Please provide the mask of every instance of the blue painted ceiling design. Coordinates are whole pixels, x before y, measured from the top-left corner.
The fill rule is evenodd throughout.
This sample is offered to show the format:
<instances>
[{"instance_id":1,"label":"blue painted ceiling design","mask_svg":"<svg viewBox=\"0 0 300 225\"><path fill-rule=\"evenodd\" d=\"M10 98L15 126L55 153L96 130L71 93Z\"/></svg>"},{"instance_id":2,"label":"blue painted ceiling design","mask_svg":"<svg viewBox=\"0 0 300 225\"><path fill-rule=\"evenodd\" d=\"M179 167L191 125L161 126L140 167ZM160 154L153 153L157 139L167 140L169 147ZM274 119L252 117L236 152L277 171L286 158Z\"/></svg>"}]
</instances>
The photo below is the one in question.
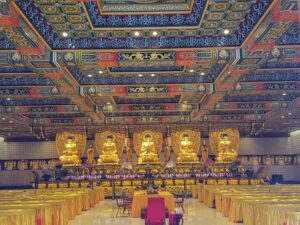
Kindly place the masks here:
<instances>
[{"instance_id":1,"label":"blue painted ceiling design","mask_svg":"<svg viewBox=\"0 0 300 225\"><path fill-rule=\"evenodd\" d=\"M255 82L274 81L300 81L300 72L294 71L289 71L281 72L283 71L278 71L276 72L267 72L261 73L263 72L257 73L255 73L242 76L239 81L242 82Z\"/></svg>"},{"instance_id":2,"label":"blue painted ceiling design","mask_svg":"<svg viewBox=\"0 0 300 225\"><path fill-rule=\"evenodd\" d=\"M112 117L120 117L137 116L171 116L186 115L190 115L191 111L187 112L178 112L174 111L176 112L123 112L105 113L104 112L105 116Z\"/></svg>"},{"instance_id":3,"label":"blue painted ceiling design","mask_svg":"<svg viewBox=\"0 0 300 225\"><path fill-rule=\"evenodd\" d=\"M23 12L47 42L53 49L133 49L142 48L146 49L157 48L182 48L232 46L239 46L245 39L272 2L272 0L258 0L252 5L237 29L233 35L221 35L215 36L205 35L177 37L164 36L158 37L140 37L136 38L128 37L117 38L103 37L97 37L93 34L86 37L78 38L61 38L49 24L41 10L33 0L16 0L17 4ZM201 17L205 1L201 0L196 0L191 14L161 15L127 15L117 16L115 15L102 17L99 13L95 2L86 2L85 5L88 11L91 20L96 28L101 26L108 28L115 28L152 27L192 26L198 25ZM82 9L78 10L82 13Z\"/></svg>"},{"instance_id":4,"label":"blue painted ceiling design","mask_svg":"<svg viewBox=\"0 0 300 225\"><path fill-rule=\"evenodd\" d=\"M28 106L32 105L36 106L41 105L68 105L72 104L71 100L68 98L27 98L19 99L21 98L12 99L8 100L7 98L0 98L0 105L7 106Z\"/></svg>"},{"instance_id":5,"label":"blue painted ceiling design","mask_svg":"<svg viewBox=\"0 0 300 225\"><path fill-rule=\"evenodd\" d=\"M54 85L53 81L49 79L42 77L25 77L21 78L11 77L0 77L0 86L43 86Z\"/></svg>"},{"instance_id":6,"label":"blue painted ceiling design","mask_svg":"<svg viewBox=\"0 0 300 225\"><path fill-rule=\"evenodd\" d=\"M110 66L109 71L113 73L131 72L166 72L177 71L177 72L185 70L183 66L142 66L137 66L135 67L111 67Z\"/></svg>"},{"instance_id":7,"label":"blue painted ceiling design","mask_svg":"<svg viewBox=\"0 0 300 225\"><path fill-rule=\"evenodd\" d=\"M271 94L265 95L240 95L230 96L228 95L223 98L223 101L226 102L247 102L266 101L290 101L300 97L300 93L289 93L285 95L278 95L273 94L272 96Z\"/></svg>"},{"instance_id":8,"label":"blue painted ceiling design","mask_svg":"<svg viewBox=\"0 0 300 225\"><path fill-rule=\"evenodd\" d=\"M26 115L30 118L70 118L79 117L83 117L86 115L83 113L66 113L68 114L60 113L50 114L46 113L48 114L32 114Z\"/></svg>"},{"instance_id":9,"label":"blue painted ceiling design","mask_svg":"<svg viewBox=\"0 0 300 225\"><path fill-rule=\"evenodd\" d=\"M83 1L13 0L9 2L19 7L28 21L21 16L17 26L0 25L0 92L6 94L0 100L0 105L13 111L8 113L23 111L27 112L28 106L43 107L57 106L53 112L40 111L13 115L17 117L27 117L30 121L48 121L41 118L51 118L56 125L75 122L74 118L79 118L80 123L88 126L92 124L124 124L128 117L133 124L146 124L161 123L161 117L168 118L171 123L186 123L195 122L207 127L207 121L213 126L218 124L204 119L207 114L211 119L220 114L219 119L226 121L234 119L243 130L251 127L250 121L243 121L244 116L251 118L259 114L271 126L274 113L281 106L287 110L294 110L293 115L299 114L299 85L300 77L299 50L300 31L298 21L281 21L287 18L273 16L275 12L295 14L298 9L295 1L275 0L228 0L196 0L190 5L191 11L175 11L174 5L168 4L174 10L161 9L161 13L153 13L149 11L128 11L121 14L117 13L122 4L115 3L116 11L101 11L94 0ZM125 91L134 85L137 90L141 87L164 86L167 91L147 93L131 92ZM133 104L151 106L161 104L165 106L159 110L150 110L150 106L141 111L133 109ZM0 16L11 16L9 5L0 1ZM150 59L151 53L162 54L162 52L170 53L170 57ZM200 107L192 107L182 110L182 106L188 107L192 103ZM164 103L179 103L179 107ZM144 57L131 59L141 53ZM295 125L290 123L288 129L294 129ZM225 36L224 29L229 29L229 34ZM130 54L128 58L124 57L124 52ZM68 32L67 38L63 36L63 32ZM280 1L279 8L274 3ZM217 109L217 103L223 105ZM44 41L50 46L44 46ZM22 93L17 96L12 93ZM104 105L108 110L102 110ZM131 1L127 5L133 6ZM140 34L135 36L136 30ZM37 33L44 39L43 42ZM109 105L113 108L110 112Z\"/></svg>"},{"instance_id":10,"label":"blue painted ceiling design","mask_svg":"<svg viewBox=\"0 0 300 225\"><path fill-rule=\"evenodd\" d=\"M114 99L117 104L147 104L170 103L178 103L180 99L180 96L169 97L159 98L124 98L116 96L115 95Z\"/></svg>"}]
</instances>

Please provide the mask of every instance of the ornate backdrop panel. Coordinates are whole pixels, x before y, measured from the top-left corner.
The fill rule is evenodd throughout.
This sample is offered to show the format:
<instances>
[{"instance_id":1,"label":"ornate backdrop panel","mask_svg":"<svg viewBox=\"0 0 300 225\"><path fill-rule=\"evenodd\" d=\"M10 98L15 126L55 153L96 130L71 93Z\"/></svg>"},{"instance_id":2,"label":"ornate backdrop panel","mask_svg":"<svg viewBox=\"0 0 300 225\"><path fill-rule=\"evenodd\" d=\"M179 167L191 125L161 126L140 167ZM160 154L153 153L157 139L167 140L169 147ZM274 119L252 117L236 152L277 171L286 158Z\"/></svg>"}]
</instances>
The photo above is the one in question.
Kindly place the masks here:
<instances>
[{"instance_id":1,"label":"ornate backdrop panel","mask_svg":"<svg viewBox=\"0 0 300 225\"><path fill-rule=\"evenodd\" d=\"M200 147L201 139L200 131L195 129L173 129L175 128L171 129L171 139L173 148L176 156L178 155L180 148L180 144L182 137L184 134L188 134L189 138L189 139L193 144L193 148L195 153L197 153Z\"/></svg>"},{"instance_id":2,"label":"ornate backdrop panel","mask_svg":"<svg viewBox=\"0 0 300 225\"><path fill-rule=\"evenodd\" d=\"M147 130L146 130L134 133L133 136L133 142L135 150L138 156L140 153L141 147L144 140L144 138L146 134L150 134L154 143L155 149L157 152L158 153L162 150L163 140L163 136L161 132L157 132L149 129Z\"/></svg>"},{"instance_id":3,"label":"ornate backdrop panel","mask_svg":"<svg viewBox=\"0 0 300 225\"><path fill-rule=\"evenodd\" d=\"M230 142L229 146L231 150L232 149L233 149L238 152L239 145L240 139L240 135L238 130L237 129L233 129L230 128L226 129L221 129L210 131L209 136L209 141L211 149L214 154L218 151L219 143L223 138L225 134L229 138L227 138Z\"/></svg>"},{"instance_id":4,"label":"ornate backdrop panel","mask_svg":"<svg viewBox=\"0 0 300 225\"><path fill-rule=\"evenodd\" d=\"M85 151L86 147L86 139L87 141L86 135L82 133L65 131L64 132L60 132L56 134L56 149L59 156L62 156L65 148L65 144L67 143L67 139L70 137L74 137L77 148L78 156L81 157L82 157Z\"/></svg>"},{"instance_id":5,"label":"ornate backdrop panel","mask_svg":"<svg viewBox=\"0 0 300 225\"><path fill-rule=\"evenodd\" d=\"M96 150L100 153L98 154L102 154L103 148L103 146L107 139L108 138L106 137L111 135L113 137L113 141L116 145L117 150L118 152L118 156L121 157L123 151L125 140L125 134L124 132L108 131L103 131L103 132L95 134L95 144Z\"/></svg>"}]
</instances>

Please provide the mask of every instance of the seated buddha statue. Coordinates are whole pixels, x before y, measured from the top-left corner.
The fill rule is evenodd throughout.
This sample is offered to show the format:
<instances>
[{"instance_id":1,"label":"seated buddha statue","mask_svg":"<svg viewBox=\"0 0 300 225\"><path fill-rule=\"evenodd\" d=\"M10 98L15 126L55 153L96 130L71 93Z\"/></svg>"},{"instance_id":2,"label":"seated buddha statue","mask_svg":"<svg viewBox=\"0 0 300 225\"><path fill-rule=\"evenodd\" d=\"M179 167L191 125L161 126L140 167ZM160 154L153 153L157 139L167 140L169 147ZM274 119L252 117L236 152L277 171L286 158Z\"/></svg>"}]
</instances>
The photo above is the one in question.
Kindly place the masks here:
<instances>
[{"instance_id":1,"label":"seated buddha statue","mask_svg":"<svg viewBox=\"0 0 300 225\"><path fill-rule=\"evenodd\" d=\"M181 136L181 139L179 147L179 152L177 158L177 162L179 163L194 162L198 162L198 159L196 151L195 153L193 147L193 142L188 138L190 138L188 134L187 135L186 133Z\"/></svg>"},{"instance_id":2,"label":"seated buddha statue","mask_svg":"<svg viewBox=\"0 0 300 225\"><path fill-rule=\"evenodd\" d=\"M237 151L230 147L231 143L231 142L228 137L228 134L224 133L222 134L221 132L220 137L220 139L218 145L218 150L216 158L217 163L218 162L232 162L236 160L237 158Z\"/></svg>"},{"instance_id":3,"label":"seated buddha statue","mask_svg":"<svg viewBox=\"0 0 300 225\"><path fill-rule=\"evenodd\" d=\"M113 139L115 138L111 135L107 135L106 142L105 141L102 147L102 151L101 155L100 155L98 160L98 164L118 164L119 162L119 158L116 145Z\"/></svg>"},{"instance_id":4,"label":"seated buddha statue","mask_svg":"<svg viewBox=\"0 0 300 225\"><path fill-rule=\"evenodd\" d=\"M75 166L80 164L81 162L80 157L79 159L78 153L76 141L76 137L74 136L69 136L67 139L67 143L65 143L63 153L63 155L59 158L63 165L66 166Z\"/></svg>"},{"instance_id":5,"label":"seated buddha statue","mask_svg":"<svg viewBox=\"0 0 300 225\"><path fill-rule=\"evenodd\" d=\"M140 153L138 157L138 164L151 163L158 163L159 161L158 155L155 149L154 142L153 143L151 134L146 134L142 143L141 149Z\"/></svg>"}]
</instances>

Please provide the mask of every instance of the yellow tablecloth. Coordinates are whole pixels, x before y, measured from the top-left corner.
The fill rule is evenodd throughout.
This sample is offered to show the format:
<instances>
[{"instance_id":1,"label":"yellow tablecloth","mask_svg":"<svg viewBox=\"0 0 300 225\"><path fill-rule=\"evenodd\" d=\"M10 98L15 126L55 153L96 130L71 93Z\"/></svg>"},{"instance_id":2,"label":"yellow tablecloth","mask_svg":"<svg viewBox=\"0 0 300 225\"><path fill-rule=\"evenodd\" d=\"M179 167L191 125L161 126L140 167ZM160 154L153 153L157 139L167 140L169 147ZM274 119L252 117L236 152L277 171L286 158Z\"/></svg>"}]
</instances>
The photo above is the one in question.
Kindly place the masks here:
<instances>
[{"instance_id":1,"label":"yellow tablecloth","mask_svg":"<svg viewBox=\"0 0 300 225\"><path fill-rule=\"evenodd\" d=\"M35 212L35 210L31 209L8 209L6 210L0 210L0 225L36 225Z\"/></svg>"},{"instance_id":2,"label":"yellow tablecloth","mask_svg":"<svg viewBox=\"0 0 300 225\"><path fill-rule=\"evenodd\" d=\"M288 212L287 215L287 225L300 225L300 211L298 212Z\"/></svg>"},{"instance_id":3,"label":"yellow tablecloth","mask_svg":"<svg viewBox=\"0 0 300 225\"><path fill-rule=\"evenodd\" d=\"M203 202L210 207L215 207L224 216L229 217L229 222L242 222L246 225L283 225L283 223L287 221L287 216L289 212L300 211L300 185L266 185L244 186L222 186L218 185L214 186L213 185L209 186L203 185L201 188Z\"/></svg>"},{"instance_id":4,"label":"yellow tablecloth","mask_svg":"<svg viewBox=\"0 0 300 225\"><path fill-rule=\"evenodd\" d=\"M47 189L41 190L24 190L4 191L0 191L0 213L6 210L16 210L16 216L20 210L29 209L33 211L36 219L40 221L42 225L67 225L68 221L73 219L76 215L80 214L83 210L87 210L92 207L101 200L104 200L104 192L102 187L94 189L59 189L51 190ZM14 225L13 223L8 223Z\"/></svg>"},{"instance_id":5,"label":"yellow tablecloth","mask_svg":"<svg viewBox=\"0 0 300 225\"><path fill-rule=\"evenodd\" d=\"M164 191L160 192L157 194L151 195L147 195L147 192L145 191L135 191L133 196L132 209L132 217L137 218L139 218L141 213L141 210L147 207L147 202L149 197L164 197L165 201L165 204L169 211L170 212L174 211L175 207L175 201L174 197L170 192Z\"/></svg>"}]
</instances>

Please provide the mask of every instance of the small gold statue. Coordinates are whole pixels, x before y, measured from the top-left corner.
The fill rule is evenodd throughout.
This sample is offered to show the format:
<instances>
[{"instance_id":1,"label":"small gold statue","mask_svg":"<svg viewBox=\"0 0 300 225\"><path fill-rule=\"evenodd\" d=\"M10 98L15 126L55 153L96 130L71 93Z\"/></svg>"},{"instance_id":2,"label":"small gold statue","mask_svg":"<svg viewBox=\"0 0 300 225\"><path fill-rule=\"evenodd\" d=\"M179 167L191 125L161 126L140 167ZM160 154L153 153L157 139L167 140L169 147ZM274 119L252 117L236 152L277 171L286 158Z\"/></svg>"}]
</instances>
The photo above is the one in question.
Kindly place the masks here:
<instances>
[{"instance_id":1,"label":"small gold statue","mask_svg":"<svg viewBox=\"0 0 300 225\"><path fill-rule=\"evenodd\" d=\"M101 154L98 160L98 164L118 164L119 162L118 152L117 149L116 145L114 141L114 136L112 135L108 135L106 139L106 143L105 141L102 148Z\"/></svg>"},{"instance_id":2,"label":"small gold statue","mask_svg":"<svg viewBox=\"0 0 300 225\"><path fill-rule=\"evenodd\" d=\"M194 150L193 147L193 143L194 142L190 141L190 137L189 134L185 133L184 132L181 136L181 140L179 149L179 153L177 158L177 162L181 163L192 162L198 162L198 159L197 154Z\"/></svg>"},{"instance_id":3,"label":"small gold statue","mask_svg":"<svg viewBox=\"0 0 300 225\"><path fill-rule=\"evenodd\" d=\"M216 157L216 161L219 162L232 162L236 160L237 158L237 151L232 148L231 145L231 141L230 141L227 133L221 132L219 136L218 151Z\"/></svg>"},{"instance_id":4,"label":"small gold statue","mask_svg":"<svg viewBox=\"0 0 300 225\"><path fill-rule=\"evenodd\" d=\"M67 139L67 143L64 144L64 146L63 155L59 158L63 165L66 166L76 166L81 164L81 160L79 159L77 146L76 141L76 137L74 136L69 136Z\"/></svg>"},{"instance_id":5,"label":"small gold statue","mask_svg":"<svg viewBox=\"0 0 300 225\"><path fill-rule=\"evenodd\" d=\"M141 148L141 152L139 155L138 160L138 164L151 163L158 163L159 161L158 155L155 149L155 146L153 141L152 140L152 135L150 134L146 134L144 137Z\"/></svg>"},{"instance_id":6,"label":"small gold statue","mask_svg":"<svg viewBox=\"0 0 300 225\"><path fill-rule=\"evenodd\" d=\"M94 149L92 144L90 144L89 148L87 150L87 162L92 165L95 163L94 156Z\"/></svg>"}]
</instances>

